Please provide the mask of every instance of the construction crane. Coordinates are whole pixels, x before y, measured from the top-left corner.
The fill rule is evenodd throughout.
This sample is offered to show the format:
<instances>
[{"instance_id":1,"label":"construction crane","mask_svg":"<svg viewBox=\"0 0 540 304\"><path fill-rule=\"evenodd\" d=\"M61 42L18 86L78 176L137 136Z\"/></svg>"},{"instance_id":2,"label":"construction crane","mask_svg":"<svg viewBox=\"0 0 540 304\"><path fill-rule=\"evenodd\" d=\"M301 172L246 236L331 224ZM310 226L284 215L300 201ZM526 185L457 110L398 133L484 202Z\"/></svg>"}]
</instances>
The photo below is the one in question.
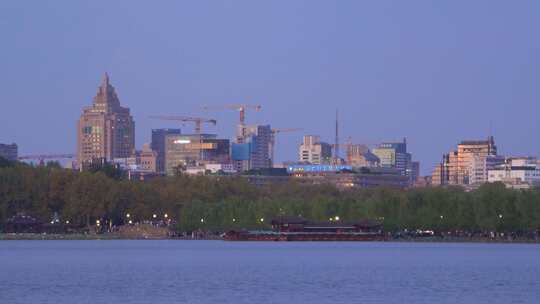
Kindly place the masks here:
<instances>
[{"instance_id":1,"label":"construction crane","mask_svg":"<svg viewBox=\"0 0 540 304\"><path fill-rule=\"evenodd\" d=\"M163 115L157 115L155 116L149 116L149 118L153 119L168 120L186 122L192 122L195 124L194 131L197 136L198 134L198 152L200 160L204 159L203 158L203 151L202 142L203 142L201 134L202 132L202 123L207 123L211 124L215 126L217 124L217 120L213 119L204 118L196 117L178 116L170 115L171 116Z\"/></svg>"},{"instance_id":2,"label":"construction crane","mask_svg":"<svg viewBox=\"0 0 540 304\"><path fill-rule=\"evenodd\" d=\"M76 157L76 155L74 154L38 154L36 155L28 155L20 156L16 159L21 160L37 160L39 161L39 165L44 165L46 160L68 159L72 159Z\"/></svg>"},{"instance_id":3,"label":"construction crane","mask_svg":"<svg viewBox=\"0 0 540 304\"><path fill-rule=\"evenodd\" d=\"M213 110L230 109L234 110L239 111L240 114L239 119L239 124L244 125L245 123L245 111L248 109L252 109L256 111L260 111L261 109L261 105L253 104L224 104L226 105L216 106L204 106L203 109L206 110Z\"/></svg>"},{"instance_id":4,"label":"construction crane","mask_svg":"<svg viewBox=\"0 0 540 304\"><path fill-rule=\"evenodd\" d=\"M273 165L274 159L274 152L276 140L275 138L277 134L285 132L290 132L301 131L304 129L302 128L279 128L275 129L272 129L271 131L271 135L269 151L269 155Z\"/></svg>"},{"instance_id":5,"label":"construction crane","mask_svg":"<svg viewBox=\"0 0 540 304\"><path fill-rule=\"evenodd\" d=\"M247 109L252 109L256 111L261 111L261 105L255 104L226 104L219 106L204 106L203 109L206 110L217 110L230 109L234 110L239 111L239 127L237 131L237 143L243 143L245 135L245 127L246 113L245 113Z\"/></svg>"},{"instance_id":6,"label":"construction crane","mask_svg":"<svg viewBox=\"0 0 540 304\"><path fill-rule=\"evenodd\" d=\"M211 124L215 126L217 124L217 120L213 119L203 118L198 117L176 116L157 115L153 116L149 116L149 118L153 119L168 120L186 122L192 122L195 124L194 131L197 135L200 135L202 130L202 123L207 123Z\"/></svg>"}]
</instances>

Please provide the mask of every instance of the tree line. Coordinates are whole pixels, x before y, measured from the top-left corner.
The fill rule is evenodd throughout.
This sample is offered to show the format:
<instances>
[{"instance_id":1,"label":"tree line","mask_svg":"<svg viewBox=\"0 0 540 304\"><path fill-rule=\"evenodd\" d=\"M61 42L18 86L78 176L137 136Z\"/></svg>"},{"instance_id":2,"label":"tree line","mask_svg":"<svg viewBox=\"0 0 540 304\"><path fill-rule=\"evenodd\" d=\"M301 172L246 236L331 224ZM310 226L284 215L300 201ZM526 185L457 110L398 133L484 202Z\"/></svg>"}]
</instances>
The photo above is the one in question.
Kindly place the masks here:
<instances>
[{"instance_id":1,"label":"tree line","mask_svg":"<svg viewBox=\"0 0 540 304\"><path fill-rule=\"evenodd\" d=\"M343 221L353 221L361 219L377 219L382 221L387 231L426 229L442 231L460 230L473 231L535 231L540 229L540 190L512 190L499 183L483 185L475 191L467 192L459 187L414 188L405 190L382 188L341 190L331 185L310 186L292 182L285 184L275 184L259 187L251 185L242 177L228 176L188 176L162 177L143 182L126 180L112 168L104 168L87 172L79 172L62 168L54 163L36 167L20 163L13 163L0 159L0 225L12 216L22 213L32 216L44 222L49 222L55 213L63 220L78 225L92 225L97 220L107 220L118 226L127 223L128 218L134 222L164 218L165 214L175 222L179 231L190 231L196 229L216 230L239 229L267 229L271 218L279 216L301 216L311 220L326 221L337 216Z\"/></svg>"}]
</instances>

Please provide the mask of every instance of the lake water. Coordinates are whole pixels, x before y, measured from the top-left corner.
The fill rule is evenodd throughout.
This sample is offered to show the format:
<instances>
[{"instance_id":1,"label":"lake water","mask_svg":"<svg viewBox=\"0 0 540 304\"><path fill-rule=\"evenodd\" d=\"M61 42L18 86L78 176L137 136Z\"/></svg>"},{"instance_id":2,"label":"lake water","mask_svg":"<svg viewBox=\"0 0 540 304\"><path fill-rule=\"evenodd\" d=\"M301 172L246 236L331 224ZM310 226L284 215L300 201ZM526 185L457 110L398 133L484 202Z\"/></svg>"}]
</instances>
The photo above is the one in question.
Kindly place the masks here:
<instances>
[{"instance_id":1,"label":"lake water","mask_svg":"<svg viewBox=\"0 0 540 304\"><path fill-rule=\"evenodd\" d=\"M212 241L0 241L0 303L238 303L491 303L540 303L540 245L512 244L458 244L330 242L326 243L234 242Z\"/></svg>"}]
</instances>

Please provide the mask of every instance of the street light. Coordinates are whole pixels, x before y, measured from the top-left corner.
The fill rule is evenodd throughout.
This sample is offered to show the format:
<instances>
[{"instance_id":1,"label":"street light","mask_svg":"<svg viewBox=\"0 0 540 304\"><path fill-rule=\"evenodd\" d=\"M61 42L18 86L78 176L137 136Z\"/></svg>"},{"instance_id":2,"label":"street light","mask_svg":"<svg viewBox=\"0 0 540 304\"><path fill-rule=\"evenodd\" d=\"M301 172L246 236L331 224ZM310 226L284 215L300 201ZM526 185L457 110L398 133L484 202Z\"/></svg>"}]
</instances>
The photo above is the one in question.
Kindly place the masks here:
<instances>
[{"instance_id":1,"label":"street light","mask_svg":"<svg viewBox=\"0 0 540 304\"><path fill-rule=\"evenodd\" d=\"M126 215L127 218L130 218L130 214L128 212Z\"/></svg>"},{"instance_id":2,"label":"street light","mask_svg":"<svg viewBox=\"0 0 540 304\"><path fill-rule=\"evenodd\" d=\"M96 220L96 225L99 226L100 226L100 220Z\"/></svg>"},{"instance_id":3,"label":"street light","mask_svg":"<svg viewBox=\"0 0 540 304\"><path fill-rule=\"evenodd\" d=\"M264 222L264 218L260 218L260 222Z\"/></svg>"},{"instance_id":4,"label":"street light","mask_svg":"<svg viewBox=\"0 0 540 304\"><path fill-rule=\"evenodd\" d=\"M502 216L504 215L500 214L497 216L501 219L504 217Z\"/></svg>"},{"instance_id":5,"label":"street light","mask_svg":"<svg viewBox=\"0 0 540 304\"><path fill-rule=\"evenodd\" d=\"M335 216L334 220L335 218L335 221L339 221L340 219L340 217L339 216Z\"/></svg>"},{"instance_id":6,"label":"street light","mask_svg":"<svg viewBox=\"0 0 540 304\"><path fill-rule=\"evenodd\" d=\"M168 214L166 212L164 215L164 218L168 218Z\"/></svg>"},{"instance_id":7,"label":"street light","mask_svg":"<svg viewBox=\"0 0 540 304\"><path fill-rule=\"evenodd\" d=\"M231 220L234 222L236 222L236 219L234 218Z\"/></svg>"},{"instance_id":8,"label":"street light","mask_svg":"<svg viewBox=\"0 0 540 304\"><path fill-rule=\"evenodd\" d=\"M158 217L157 216L156 214L153 214L153 217L154 219Z\"/></svg>"},{"instance_id":9,"label":"street light","mask_svg":"<svg viewBox=\"0 0 540 304\"><path fill-rule=\"evenodd\" d=\"M201 218L200 221L202 223L204 223L204 218Z\"/></svg>"}]
</instances>

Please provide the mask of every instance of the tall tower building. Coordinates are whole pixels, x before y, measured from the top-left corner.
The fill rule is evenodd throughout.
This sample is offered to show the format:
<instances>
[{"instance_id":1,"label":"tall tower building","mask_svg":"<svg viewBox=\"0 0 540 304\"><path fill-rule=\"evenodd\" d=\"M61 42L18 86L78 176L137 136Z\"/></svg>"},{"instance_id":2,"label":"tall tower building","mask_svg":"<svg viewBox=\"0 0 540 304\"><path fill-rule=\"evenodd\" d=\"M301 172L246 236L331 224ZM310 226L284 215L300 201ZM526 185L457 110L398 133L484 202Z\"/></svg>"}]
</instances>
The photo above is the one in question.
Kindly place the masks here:
<instances>
[{"instance_id":1,"label":"tall tower building","mask_svg":"<svg viewBox=\"0 0 540 304\"><path fill-rule=\"evenodd\" d=\"M77 139L77 159L80 167L85 163L97 159L111 161L115 158L125 158L130 156L134 153L135 143L135 125L129 109L121 106L114 87L109 82L109 76L105 74L97 93L93 100L92 106L85 107L78 122Z\"/></svg>"}]
</instances>

